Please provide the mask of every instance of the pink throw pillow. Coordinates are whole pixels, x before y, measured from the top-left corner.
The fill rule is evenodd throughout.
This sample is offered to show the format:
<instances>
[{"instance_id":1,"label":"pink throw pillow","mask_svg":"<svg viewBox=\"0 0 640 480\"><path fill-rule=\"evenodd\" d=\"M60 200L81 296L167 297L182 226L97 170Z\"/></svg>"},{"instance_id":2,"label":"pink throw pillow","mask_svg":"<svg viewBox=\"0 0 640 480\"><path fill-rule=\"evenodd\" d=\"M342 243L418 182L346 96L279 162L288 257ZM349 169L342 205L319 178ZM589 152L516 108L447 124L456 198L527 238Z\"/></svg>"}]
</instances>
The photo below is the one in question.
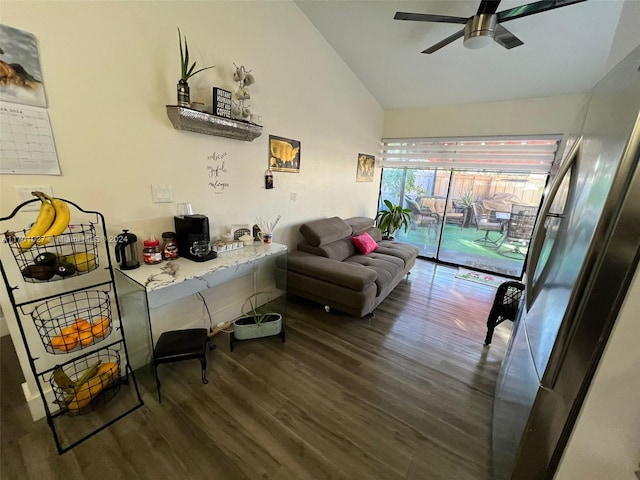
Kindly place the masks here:
<instances>
[{"instance_id":1,"label":"pink throw pillow","mask_svg":"<svg viewBox=\"0 0 640 480\"><path fill-rule=\"evenodd\" d=\"M378 246L378 245L375 241L368 233L365 232L361 234L353 237L352 236L352 240L355 246L360 250L362 254L368 254L374 251Z\"/></svg>"}]
</instances>

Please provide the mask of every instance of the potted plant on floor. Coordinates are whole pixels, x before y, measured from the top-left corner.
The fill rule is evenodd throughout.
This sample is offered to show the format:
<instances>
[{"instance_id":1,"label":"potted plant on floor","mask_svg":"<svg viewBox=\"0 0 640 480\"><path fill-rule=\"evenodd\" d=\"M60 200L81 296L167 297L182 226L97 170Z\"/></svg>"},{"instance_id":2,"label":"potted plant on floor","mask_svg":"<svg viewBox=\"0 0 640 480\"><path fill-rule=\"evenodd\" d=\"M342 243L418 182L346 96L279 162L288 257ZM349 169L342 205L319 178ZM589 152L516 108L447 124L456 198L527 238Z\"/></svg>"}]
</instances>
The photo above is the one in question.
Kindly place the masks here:
<instances>
[{"instance_id":1,"label":"potted plant on floor","mask_svg":"<svg viewBox=\"0 0 640 480\"><path fill-rule=\"evenodd\" d=\"M376 224L381 231L384 239L393 239L393 234L400 228L404 227L405 234L411 222L411 209L402 207L402 205L395 205L388 200L384 200L385 208L377 212L376 219Z\"/></svg>"},{"instance_id":2,"label":"potted plant on floor","mask_svg":"<svg viewBox=\"0 0 640 480\"><path fill-rule=\"evenodd\" d=\"M469 227L473 216L472 214L472 210L474 199L474 194L472 189L468 189L463 192L460 198L459 206L463 211L464 215L463 222L463 227Z\"/></svg>"},{"instance_id":3,"label":"potted plant on floor","mask_svg":"<svg viewBox=\"0 0 640 480\"><path fill-rule=\"evenodd\" d=\"M267 302L259 308L258 301L259 295L267 295L267 292L257 292L247 299L244 303L242 307L243 316L237 319L233 322L235 339L242 340L272 336L280 334L282 330L282 314L269 311L269 302L267 296Z\"/></svg>"}]
</instances>

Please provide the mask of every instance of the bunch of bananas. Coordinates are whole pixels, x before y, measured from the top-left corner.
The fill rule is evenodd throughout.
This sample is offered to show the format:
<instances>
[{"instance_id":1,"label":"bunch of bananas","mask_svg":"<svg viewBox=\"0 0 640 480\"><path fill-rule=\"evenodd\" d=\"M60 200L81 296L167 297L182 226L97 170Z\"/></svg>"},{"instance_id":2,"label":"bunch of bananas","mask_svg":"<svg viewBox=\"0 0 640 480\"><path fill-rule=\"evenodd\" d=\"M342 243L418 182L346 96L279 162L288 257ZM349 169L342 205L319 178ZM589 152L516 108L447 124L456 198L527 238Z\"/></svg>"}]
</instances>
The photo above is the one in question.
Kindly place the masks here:
<instances>
[{"instance_id":1,"label":"bunch of bananas","mask_svg":"<svg viewBox=\"0 0 640 480\"><path fill-rule=\"evenodd\" d=\"M32 192L32 194L40 199L41 203L41 207L37 219L20 243L20 247L22 251L28 250L35 244L40 246L48 244L54 236L61 234L68 226L70 221L70 211L68 206L63 200L51 197L42 192Z\"/></svg>"},{"instance_id":2,"label":"bunch of bananas","mask_svg":"<svg viewBox=\"0 0 640 480\"><path fill-rule=\"evenodd\" d=\"M119 364L116 362L104 362L98 361L86 369L78 380L74 381L67 375L61 367L57 367L53 372L52 376L56 386L64 392L64 400L60 399L56 401L59 405L67 407L70 414L79 414L81 409L89 405L101 392L104 389L119 378Z\"/></svg>"}]
</instances>

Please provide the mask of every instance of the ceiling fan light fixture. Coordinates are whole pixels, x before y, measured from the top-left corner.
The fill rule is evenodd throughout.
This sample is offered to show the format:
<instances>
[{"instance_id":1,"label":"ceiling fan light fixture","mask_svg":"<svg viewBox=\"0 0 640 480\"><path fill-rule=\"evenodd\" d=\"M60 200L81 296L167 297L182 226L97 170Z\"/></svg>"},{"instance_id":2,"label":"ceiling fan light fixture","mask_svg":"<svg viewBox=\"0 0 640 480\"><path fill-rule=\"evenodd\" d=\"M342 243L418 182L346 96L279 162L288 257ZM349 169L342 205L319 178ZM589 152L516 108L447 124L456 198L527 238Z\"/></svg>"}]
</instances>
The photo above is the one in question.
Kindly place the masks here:
<instances>
[{"instance_id":1,"label":"ceiling fan light fixture","mask_svg":"<svg viewBox=\"0 0 640 480\"><path fill-rule=\"evenodd\" d=\"M464 47L471 49L477 49L482 48L492 43L494 40L495 31L498 24L498 18L496 14L480 14L469 19L464 28L464 39L463 43Z\"/></svg>"}]
</instances>

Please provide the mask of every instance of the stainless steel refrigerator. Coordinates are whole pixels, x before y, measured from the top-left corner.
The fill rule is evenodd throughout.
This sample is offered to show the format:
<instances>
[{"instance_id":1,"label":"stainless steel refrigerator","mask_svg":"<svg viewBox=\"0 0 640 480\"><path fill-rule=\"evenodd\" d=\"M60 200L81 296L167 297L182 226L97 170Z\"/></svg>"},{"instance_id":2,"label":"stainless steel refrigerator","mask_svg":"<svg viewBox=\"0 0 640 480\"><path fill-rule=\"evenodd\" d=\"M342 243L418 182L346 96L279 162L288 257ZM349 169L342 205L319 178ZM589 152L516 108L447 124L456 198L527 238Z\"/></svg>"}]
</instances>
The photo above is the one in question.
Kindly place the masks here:
<instances>
[{"instance_id":1,"label":"stainless steel refrigerator","mask_svg":"<svg viewBox=\"0 0 640 480\"><path fill-rule=\"evenodd\" d=\"M636 271L640 252L640 45L599 82L585 99L573 129L563 137L562 159L547 190L531 244L525 278L526 288L498 380L494 409L492 450L494 479L539 480L553 477L633 275Z\"/></svg>"}]
</instances>

